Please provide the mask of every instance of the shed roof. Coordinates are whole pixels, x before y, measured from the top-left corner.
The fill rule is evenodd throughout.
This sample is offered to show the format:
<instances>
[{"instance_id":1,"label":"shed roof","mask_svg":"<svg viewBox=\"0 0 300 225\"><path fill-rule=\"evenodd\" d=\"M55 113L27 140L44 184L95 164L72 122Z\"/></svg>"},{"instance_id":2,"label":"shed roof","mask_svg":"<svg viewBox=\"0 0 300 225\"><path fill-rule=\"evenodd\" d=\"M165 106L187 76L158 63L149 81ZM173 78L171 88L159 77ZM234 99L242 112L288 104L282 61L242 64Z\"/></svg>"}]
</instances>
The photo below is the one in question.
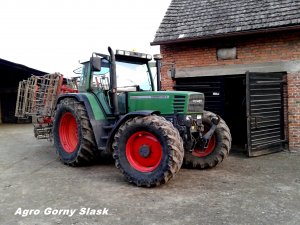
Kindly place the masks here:
<instances>
[{"instance_id":1,"label":"shed roof","mask_svg":"<svg viewBox=\"0 0 300 225\"><path fill-rule=\"evenodd\" d=\"M300 29L300 0L172 0L170 5L156 33L154 41L150 44L154 45L158 44L178 42L201 39L208 39L216 37L225 36L238 35L243 33L264 32L272 30L291 29Z\"/></svg>"},{"instance_id":2,"label":"shed roof","mask_svg":"<svg viewBox=\"0 0 300 225\"><path fill-rule=\"evenodd\" d=\"M0 83L0 94L6 89L10 88L14 88L18 87L18 82L28 78L29 77L33 74L39 76L46 74L46 72L45 72L25 66L20 64L5 60L0 58L0 76L2 79Z\"/></svg>"},{"instance_id":3,"label":"shed roof","mask_svg":"<svg viewBox=\"0 0 300 225\"><path fill-rule=\"evenodd\" d=\"M32 74L40 76L45 74L47 73L33 68L28 67L24 65L16 63L6 60L0 58L0 67L1 71L0 72L3 73L3 71L5 68L9 68L20 71L21 73ZM9 75L11 74L7 74L5 75Z\"/></svg>"}]
</instances>

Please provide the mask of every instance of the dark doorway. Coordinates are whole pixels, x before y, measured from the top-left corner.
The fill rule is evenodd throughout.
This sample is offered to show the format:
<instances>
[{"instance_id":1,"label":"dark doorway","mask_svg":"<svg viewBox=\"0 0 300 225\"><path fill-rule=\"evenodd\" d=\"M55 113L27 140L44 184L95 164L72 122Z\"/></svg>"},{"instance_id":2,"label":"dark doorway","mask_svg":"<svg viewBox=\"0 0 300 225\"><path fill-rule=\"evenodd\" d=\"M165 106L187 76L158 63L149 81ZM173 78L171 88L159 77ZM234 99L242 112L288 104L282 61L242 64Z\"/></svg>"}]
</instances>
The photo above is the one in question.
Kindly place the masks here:
<instances>
[{"instance_id":1,"label":"dark doorway","mask_svg":"<svg viewBox=\"0 0 300 225\"><path fill-rule=\"evenodd\" d=\"M0 101L1 107L1 119L3 123L13 123L17 122L17 118L14 116L15 112L16 94L17 93L6 93L1 95L1 103Z\"/></svg>"},{"instance_id":2,"label":"dark doorway","mask_svg":"<svg viewBox=\"0 0 300 225\"><path fill-rule=\"evenodd\" d=\"M246 106L246 92L245 75L240 75L238 76L230 76L224 77L224 98L225 102L224 109L225 113L224 115L224 119L230 128L233 140L232 145L232 150L245 151L245 147L247 143L247 129Z\"/></svg>"},{"instance_id":3,"label":"dark doorway","mask_svg":"<svg viewBox=\"0 0 300 225\"><path fill-rule=\"evenodd\" d=\"M233 76L221 76L207 77L185 78L177 79L176 82L175 89L178 90L192 91L201 92L205 94L205 110L211 111L221 116L226 122L230 129L232 136L233 140L232 145L232 150L241 151L245 151L245 146L247 143L247 130L246 107L246 75L235 75Z\"/></svg>"}]
</instances>

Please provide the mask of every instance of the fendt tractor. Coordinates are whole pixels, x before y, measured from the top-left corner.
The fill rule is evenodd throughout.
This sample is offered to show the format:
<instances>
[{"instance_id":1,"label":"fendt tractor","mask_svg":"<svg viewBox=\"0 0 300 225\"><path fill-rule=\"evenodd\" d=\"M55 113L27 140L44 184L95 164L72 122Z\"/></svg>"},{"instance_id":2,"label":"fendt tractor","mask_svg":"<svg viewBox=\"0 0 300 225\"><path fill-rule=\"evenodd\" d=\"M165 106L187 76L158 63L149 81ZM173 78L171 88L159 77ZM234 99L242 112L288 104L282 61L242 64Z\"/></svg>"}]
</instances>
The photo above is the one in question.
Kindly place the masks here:
<instances>
[{"instance_id":1,"label":"fendt tractor","mask_svg":"<svg viewBox=\"0 0 300 225\"><path fill-rule=\"evenodd\" d=\"M128 181L138 186L153 187L167 182L177 173L183 164L187 167L204 169L214 167L221 162L229 153L231 146L231 135L228 126L218 115L208 111L204 111L204 94L195 92L175 91L161 91L159 66L157 70L157 90L155 90L154 80L150 67L151 55L131 51L117 50L115 54L109 46L109 55L97 53L93 53L89 61L82 62L81 74L78 81L68 79L57 73L40 76L33 76L26 80L20 82L16 107L16 117L32 117L35 137L39 139L53 139L56 150L63 163L72 166L81 166L91 162L101 154L111 154L117 167ZM161 57L155 57L157 67L160 65Z\"/></svg>"}]
</instances>

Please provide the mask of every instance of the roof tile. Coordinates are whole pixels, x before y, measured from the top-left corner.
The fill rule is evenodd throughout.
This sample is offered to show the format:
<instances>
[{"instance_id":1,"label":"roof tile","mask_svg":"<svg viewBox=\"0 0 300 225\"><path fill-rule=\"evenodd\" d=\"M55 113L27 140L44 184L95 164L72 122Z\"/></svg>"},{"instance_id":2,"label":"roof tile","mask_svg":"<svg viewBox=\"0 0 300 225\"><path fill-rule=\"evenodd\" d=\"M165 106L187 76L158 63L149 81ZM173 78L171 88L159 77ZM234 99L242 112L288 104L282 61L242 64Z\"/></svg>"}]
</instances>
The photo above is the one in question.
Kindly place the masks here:
<instances>
[{"instance_id":1,"label":"roof tile","mask_svg":"<svg viewBox=\"0 0 300 225\"><path fill-rule=\"evenodd\" d=\"M216 35L223 35L225 36L230 33L263 29L270 28L279 28L285 26L295 26L300 25L300 0L172 0L170 5L156 33L153 44L158 44L162 42L170 42L175 41L184 34L184 39L195 38L201 38L210 37Z\"/></svg>"}]
</instances>

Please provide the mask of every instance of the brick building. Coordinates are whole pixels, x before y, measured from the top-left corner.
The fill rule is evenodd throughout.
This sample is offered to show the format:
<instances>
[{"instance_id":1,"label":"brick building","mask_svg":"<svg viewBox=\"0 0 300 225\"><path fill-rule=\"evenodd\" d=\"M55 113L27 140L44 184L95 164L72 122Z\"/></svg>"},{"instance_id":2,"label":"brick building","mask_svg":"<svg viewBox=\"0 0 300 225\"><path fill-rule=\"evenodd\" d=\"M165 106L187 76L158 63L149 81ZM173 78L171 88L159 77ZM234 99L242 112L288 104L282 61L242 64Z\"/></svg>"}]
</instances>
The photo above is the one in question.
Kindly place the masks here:
<instances>
[{"instance_id":1,"label":"brick building","mask_svg":"<svg viewBox=\"0 0 300 225\"><path fill-rule=\"evenodd\" d=\"M169 90L173 89L205 92L206 98L206 109L217 113L223 117L231 129L234 147L246 150L252 156L263 154L280 150L284 147L294 151L300 151L300 0L265 0L261 1L253 0L215 0L211 1L173 0L170 5L151 45L159 45L163 56L162 79L162 89ZM176 72L175 77L170 77L168 70L173 62L176 66Z\"/></svg>"}]
</instances>

